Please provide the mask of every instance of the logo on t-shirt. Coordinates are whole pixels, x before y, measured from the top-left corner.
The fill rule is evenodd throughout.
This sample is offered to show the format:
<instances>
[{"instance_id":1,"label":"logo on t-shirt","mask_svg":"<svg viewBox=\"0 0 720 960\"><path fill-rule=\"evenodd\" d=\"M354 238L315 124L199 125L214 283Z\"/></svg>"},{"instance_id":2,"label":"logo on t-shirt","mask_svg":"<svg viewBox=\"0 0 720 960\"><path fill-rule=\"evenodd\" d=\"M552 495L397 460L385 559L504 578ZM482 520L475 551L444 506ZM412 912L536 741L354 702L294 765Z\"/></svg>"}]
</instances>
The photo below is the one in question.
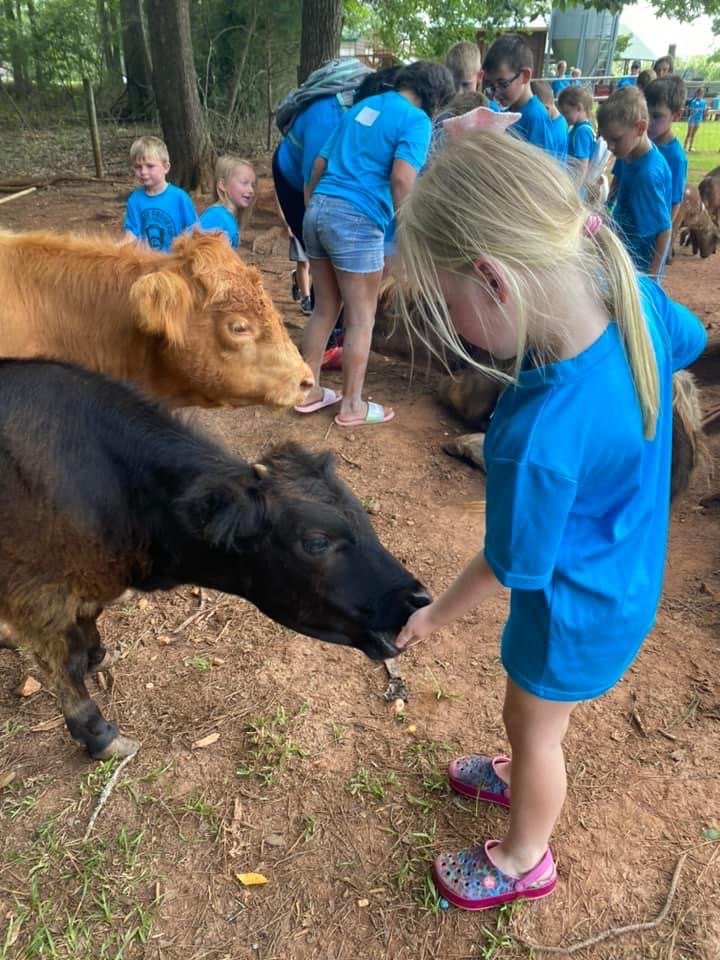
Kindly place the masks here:
<instances>
[{"instance_id":1,"label":"logo on t-shirt","mask_svg":"<svg viewBox=\"0 0 720 960\"><path fill-rule=\"evenodd\" d=\"M141 232L152 249L160 250L169 249L171 242L175 235L175 228L171 218L164 210L157 208L145 208L141 214Z\"/></svg>"},{"instance_id":2,"label":"logo on t-shirt","mask_svg":"<svg viewBox=\"0 0 720 960\"><path fill-rule=\"evenodd\" d=\"M366 106L359 111L355 118L356 122L357 122L368 127L372 126L380 114L378 110Z\"/></svg>"}]
</instances>

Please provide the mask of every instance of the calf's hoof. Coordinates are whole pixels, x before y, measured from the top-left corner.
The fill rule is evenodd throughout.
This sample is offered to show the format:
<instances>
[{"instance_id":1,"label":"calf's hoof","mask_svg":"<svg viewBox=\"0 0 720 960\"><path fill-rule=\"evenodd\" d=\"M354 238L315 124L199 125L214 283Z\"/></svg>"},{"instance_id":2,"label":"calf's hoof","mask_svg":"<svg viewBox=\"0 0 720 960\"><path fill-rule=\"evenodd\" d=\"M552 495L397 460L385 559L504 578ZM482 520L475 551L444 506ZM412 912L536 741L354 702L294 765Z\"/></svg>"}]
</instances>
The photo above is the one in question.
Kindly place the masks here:
<instances>
[{"instance_id":1,"label":"calf's hoof","mask_svg":"<svg viewBox=\"0 0 720 960\"><path fill-rule=\"evenodd\" d=\"M485 434L481 433L470 434L462 435L444 444L441 448L449 455L465 461L478 468L484 472L486 470L483 450Z\"/></svg>"},{"instance_id":2,"label":"calf's hoof","mask_svg":"<svg viewBox=\"0 0 720 960\"><path fill-rule=\"evenodd\" d=\"M114 757L122 758L134 755L140 748L140 742L124 735L118 734L115 738L106 745L102 751L91 753L92 758L96 760L105 760Z\"/></svg>"},{"instance_id":3,"label":"calf's hoof","mask_svg":"<svg viewBox=\"0 0 720 960\"><path fill-rule=\"evenodd\" d=\"M119 654L117 650L113 648L114 649L106 649L102 659L97 663L89 664L87 674L95 674L109 670L119 659Z\"/></svg>"}]
</instances>

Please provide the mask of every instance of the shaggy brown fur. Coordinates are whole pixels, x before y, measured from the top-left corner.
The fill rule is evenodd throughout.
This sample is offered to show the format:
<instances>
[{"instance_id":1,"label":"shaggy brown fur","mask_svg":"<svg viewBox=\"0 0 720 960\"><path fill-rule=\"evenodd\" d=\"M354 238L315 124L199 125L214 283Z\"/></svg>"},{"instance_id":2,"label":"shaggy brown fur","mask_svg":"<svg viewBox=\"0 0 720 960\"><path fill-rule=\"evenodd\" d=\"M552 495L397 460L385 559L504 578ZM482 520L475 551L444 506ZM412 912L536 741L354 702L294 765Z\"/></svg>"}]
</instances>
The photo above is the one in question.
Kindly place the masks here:
<instances>
[{"instance_id":1,"label":"shaggy brown fur","mask_svg":"<svg viewBox=\"0 0 720 960\"><path fill-rule=\"evenodd\" d=\"M0 231L0 356L44 356L71 361L113 377L134 381L147 393L176 406L204 406L260 404L288 406L302 401L313 382L311 372L300 356L263 286L259 272L241 261L222 236L197 232L177 238L169 255L155 252L137 244L118 245L109 238L66 235L43 232L17 234Z\"/></svg>"}]
</instances>

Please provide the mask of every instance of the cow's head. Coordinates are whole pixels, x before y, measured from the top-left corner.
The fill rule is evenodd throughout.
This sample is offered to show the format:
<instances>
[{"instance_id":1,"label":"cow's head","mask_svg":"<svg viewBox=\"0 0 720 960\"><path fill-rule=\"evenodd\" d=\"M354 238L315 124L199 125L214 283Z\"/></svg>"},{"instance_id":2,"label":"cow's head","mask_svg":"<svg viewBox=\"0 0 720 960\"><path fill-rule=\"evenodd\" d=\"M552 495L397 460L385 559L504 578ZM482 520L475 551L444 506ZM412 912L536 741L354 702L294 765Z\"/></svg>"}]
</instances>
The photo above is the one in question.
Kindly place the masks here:
<instances>
[{"instance_id":1,"label":"cow's head","mask_svg":"<svg viewBox=\"0 0 720 960\"><path fill-rule=\"evenodd\" d=\"M397 655L396 636L413 611L431 601L423 585L381 545L360 502L335 475L332 454L312 454L291 443L274 449L255 466L221 480L204 471L177 504L183 526L209 550L203 562L207 585L247 598L272 619L306 635L329 642L354 646L375 660Z\"/></svg>"},{"instance_id":2,"label":"cow's head","mask_svg":"<svg viewBox=\"0 0 720 960\"><path fill-rule=\"evenodd\" d=\"M170 254L158 261L158 267L135 281L129 295L139 329L160 340L154 377L158 393L174 397L175 403L206 406L259 404L285 406L302 402L313 383L311 371L290 339L281 318L263 287L259 271L247 265L232 249L224 235L196 232L177 238ZM187 394L178 397L177 380L188 385Z\"/></svg>"}]
</instances>

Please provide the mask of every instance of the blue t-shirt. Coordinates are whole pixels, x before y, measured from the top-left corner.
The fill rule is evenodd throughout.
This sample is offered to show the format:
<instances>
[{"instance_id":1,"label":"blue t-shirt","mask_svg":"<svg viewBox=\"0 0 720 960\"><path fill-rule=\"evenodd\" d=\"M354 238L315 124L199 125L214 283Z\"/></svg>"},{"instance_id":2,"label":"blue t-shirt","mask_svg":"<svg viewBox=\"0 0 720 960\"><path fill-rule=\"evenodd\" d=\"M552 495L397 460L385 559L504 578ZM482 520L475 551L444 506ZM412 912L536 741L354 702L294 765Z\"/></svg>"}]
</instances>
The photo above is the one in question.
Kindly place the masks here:
<instances>
[{"instance_id":1,"label":"blue t-shirt","mask_svg":"<svg viewBox=\"0 0 720 960\"><path fill-rule=\"evenodd\" d=\"M590 160L595 150L596 140L592 125L588 120L578 122L573 125L570 131L568 141L568 155L578 160Z\"/></svg>"},{"instance_id":2,"label":"blue t-shirt","mask_svg":"<svg viewBox=\"0 0 720 960\"><path fill-rule=\"evenodd\" d=\"M568 125L566 119L562 114L558 114L558 116L551 119L551 123L554 140L554 153L563 164L567 161L568 151Z\"/></svg>"},{"instance_id":3,"label":"blue t-shirt","mask_svg":"<svg viewBox=\"0 0 720 960\"><path fill-rule=\"evenodd\" d=\"M233 248L238 248L240 239L238 223L237 219L226 207L218 203L207 208L199 217L199 223L203 230L220 230L226 234Z\"/></svg>"},{"instance_id":4,"label":"blue t-shirt","mask_svg":"<svg viewBox=\"0 0 720 960\"><path fill-rule=\"evenodd\" d=\"M703 98L693 98L688 105L688 123L692 125L698 125L703 121L705 112L707 108L707 104Z\"/></svg>"},{"instance_id":5,"label":"blue t-shirt","mask_svg":"<svg viewBox=\"0 0 720 960\"><path fill-rule=\"evenodd\" d=\"M637 86L637 76L624 76L617 82L616 89L620 89L627 86Z\"/></svg>"},{"instance_id":6,"label":"blue t-shirt","mask_svg":"<svg viewBox=\"0 0 720 960\"><path fill-rule=\"evenodd\" d=\"M390 179L393 162L397 159L405 161L419 171L425 162L431 137L431 123L428 116L404 97L393 91L367 98L347 111L339 128L319 153L327 159L327 168L314 190L318 194L339 197L345 200L385 230L394 213Z\"/></svg>"},{"instance_id":7,"label":"blue t-shirt","mask_svg":"<svg viewBox=\"0 0 720 960\"><path fill-rule=\"evenodd\" d=\"M556 100L562 91L562 90L571 85L571 79L566 77L562 77L551 80L551 86Z\"/></svg>"},{"instance_id":8,"label":"blue t-shirt","mask_svg":"<svg viewBox=\"0 0 720 960\"><path fill-rule=\"evenodd\" d=\"M540 367L525 367L517 382L501 394L483 446L487 470L485 557L498 580L512 591L509 617L502 637L502 662L512 680L524 689L543 699L572 701L596 697L614 685L631 663L655 620L663 580L669 516L672 415L672 372L693 362L704 348L707 336L699 320L684 307L669 300L655 282L645 276L639 280L645 317L657 360L660 390L660 408L654 440L646 441L635 387L618 327L614 321L592 345L576 357Z\"/></svg>"},{"instance_id":9,"label":"blue t-shirt","mask_svg":"<svg viewBox=\"0 0 720 960\"><path fill-rule=\"evenodd\" d=\"M653 259L656 239L659 234L671 229L672 184L670 169L654 143L650 150L637 160L631 162L618 159L613 168L613 173L617 180L613 217L616 230L626 246L637 268L641 271L647 271Z\"/></svg>"},{"instance_id":10,"label":"blue t-shirt","mask_svg":"<svg viewBox=\"0 0 720 960\"><path fill-rule=\"evenodd\" d=\"M664 158L670 170L672 187L671 192L671 206L683 202L687 179L688 159L679 141L675 136L670 141L664 144L655 144Z\"/></svg>"},{"instance_id":11,"label":"blue t-shirt","mask_svg":"<svg viewBox=\"0 0 720 960\"><path fill-rule=\"evenodd\" d=\"M509 128L510 133L523 139L536 146L546 150L551 154L555 155L555 142L552 124L547 110L537 96L533 95L518 111L521 115L520 119Z\"/></svg>"},{"instance_id":12,"label":"blue t-shirt","mask_svg":"<svg viewBox=\"0 0 720 960\"><path fill-rule=\"evenodd\" d=\"M280 171L288 182L297 190L302 192L305 183L309 182L314 162L322 148L341 123L345 112L335 95L318 98L296 116L288 133L278 149L277 160Z\"/></svg>"},{"instance_id":13,"label":"blue t-shirt","mask_svg":"<svg viewBox=\"0 0 720 960\"><path fill-rule=\"evenodd\" d=\"M144 240L152 249L168 252L174 238L197 222L197 216L192 200L184 190L169 183L161 194L148 195L142 187L135 189L128 198L123 229Z\"/></svg>"}]
</instances>

